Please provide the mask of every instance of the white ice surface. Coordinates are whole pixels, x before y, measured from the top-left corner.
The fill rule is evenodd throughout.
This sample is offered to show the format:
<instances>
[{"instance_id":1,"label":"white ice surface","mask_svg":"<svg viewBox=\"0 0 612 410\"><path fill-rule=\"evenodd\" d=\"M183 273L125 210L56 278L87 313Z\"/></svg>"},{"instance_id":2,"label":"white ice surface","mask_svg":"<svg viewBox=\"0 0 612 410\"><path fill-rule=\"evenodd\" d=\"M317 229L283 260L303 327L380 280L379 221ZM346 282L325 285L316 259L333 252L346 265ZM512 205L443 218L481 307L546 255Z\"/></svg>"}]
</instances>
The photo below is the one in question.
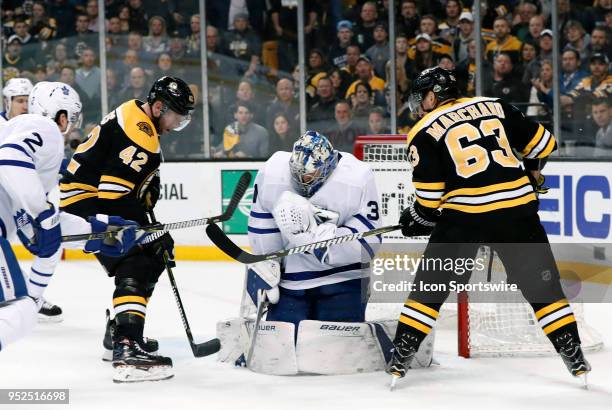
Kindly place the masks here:
<instances>
[{"instance_id":1,"label":"white ice surface","mask_svg":"<svg viewBox=\"0 0 612 410\"><path fill-rule=\"evenodd\" d=\"M113 284L96 262L62 262L46 293L47 298L64 309L64 321L59 324L39 324L32 335L0 352L0 388L70 388L70 405L12 406L17 409L43 409L51 408L128 410L135 409L289 409L492 409L496 410L541 409L612 409L612 304L589 305L586 312L588 322L602 333L607 347L601 352L587 356L594 368L590 375L590 390L581 389L579 380L572 379L558 357L530 358L462 359L456 356L455 333L443 329L438 334L436 358L442 365L428 369L409 372L392 393L388 391L389 376L381 372L348 376L302 376L288 377L266 376L218 363L215 356L197 359L192 357L166 275L162 276L149 305L145 334L159 339L162 353L173 357L175 377L167 381L117 385L112 382L112 367L101 360L105 308L111 304ZM243 281L243 267L233 263L180 262L175 274L196 342L214 338L216 321L237 316ZM0 404L0 409L12 407Z\"/></svg>"}]
</instances>

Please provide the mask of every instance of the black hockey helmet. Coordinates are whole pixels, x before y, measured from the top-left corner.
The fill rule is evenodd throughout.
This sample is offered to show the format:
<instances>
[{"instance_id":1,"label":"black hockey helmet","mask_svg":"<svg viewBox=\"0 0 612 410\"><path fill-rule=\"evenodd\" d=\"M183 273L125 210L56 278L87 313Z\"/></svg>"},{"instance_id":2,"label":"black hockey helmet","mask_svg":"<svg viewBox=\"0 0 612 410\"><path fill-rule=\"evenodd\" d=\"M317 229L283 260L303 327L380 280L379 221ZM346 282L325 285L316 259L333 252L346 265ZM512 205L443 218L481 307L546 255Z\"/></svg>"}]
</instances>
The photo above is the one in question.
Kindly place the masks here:
<instances>
[{"instance_id":1,"label":"black hockey helmet","mask_svg":"<svg viewBox=\"0 0 612 410\"><path fill-rule=\"evenodd\" d=\"M432 91L435 95L439 103L449 100L458 98L459 92L454 74L450 71L437 66L422 71L413 82L411 94L409 98L409 107L412 112L416 112L420 109L422 100L426 96L427 92Z\"/></svg>"},{"instance_id":2,"label":"black hockey helmet","mask_svg":"<svg viewBox=\"0 0 612 410\"><path fill-rule=\"evenodd\" d=\"M181 115L189 115L194 108L195 99L190 89L186 83L178 77L164 76L155 81L149 92L147 99L147 102L151 105L156 101L160 101L167 105L168 108Z\"/></svg>"}]
</instances>

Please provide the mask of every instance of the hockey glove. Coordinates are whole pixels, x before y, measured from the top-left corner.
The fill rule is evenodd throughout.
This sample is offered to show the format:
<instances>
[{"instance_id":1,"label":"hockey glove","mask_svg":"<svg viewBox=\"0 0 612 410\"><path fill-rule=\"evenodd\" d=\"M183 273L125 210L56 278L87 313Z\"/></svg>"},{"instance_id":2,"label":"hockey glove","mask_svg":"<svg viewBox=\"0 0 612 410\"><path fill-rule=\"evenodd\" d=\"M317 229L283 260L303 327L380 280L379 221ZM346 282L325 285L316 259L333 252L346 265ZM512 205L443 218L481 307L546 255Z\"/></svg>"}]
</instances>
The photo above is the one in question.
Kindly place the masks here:
<instances>
[{"instance_id":1,"label":"hockey glove","mask_svg":"<svg viewBox=\"0 0 612 410\"><path fill-rule=\"evenodd\" d=\"M17 229L17 234L20 240L27 249L34 255L44 258L49 257L56 253L61 245L61 230L59 213L51 203L48 203L49 208L41 212L34 220L24 211L18 212L15 217L15 221Z\"/></svg>"},{"instance_id":2,"label":"hockey glove","mask_svg":"<svg viewBox=\"0 0 612 410\"><path fill-rule=\"evenodd\" d=\"M172 268L176 266L175 260L174 241L172 237L169 232L165 232L162 236L148 244L149 249L151 249L154 255L162 265Z\"/></svg>"},{"instance_id":3,"label":"hockey glove","mask_svg":"<svg viewBox=\"0 0 612 410\"><path fill-rule=\"evenodd\" d=\"M129 251L134 245L138 244L143 237L144 233L136 231L140 226L135 222L130 220L126 220L118 216L110 216L102 214L98 214L94 217L89 217L88 220L91 225L92 233L98 233L108 231L117 231L117 234L112 237L101 239L96 239L87 241L84 248L85 252L94 253L100 252L102 254L112 257L118 257L123 255Z\"/></svg>"},{"instance_id":4,"label":"hockey glove","mask_svg":"<svg viewBox=\"0 0 612 410\"><path fill-rule=\"evenodd\" d=\"M419 205L415 201L413 204L403 210L398 223L402 225L402 234L407 237L420 236L429 236L433 230L435 223L425 218L419 210Z\"/></svg>"},{"instance_id":5,"label":"hockey glove","mask_svg":"<svg viewBox=\"0 0 612 410\"><path fill-rule=\"evenodd\" d=\"M261 289L265 292L269 303L276 304L279 299L279 290L278 285L280 281L281 274L281 270L279 262L274 260L266 260L248 266L247 287L247 291L254 304L257 305L258 299L258 293Z\"/></svg>"},{"instance_id":6,"label":"hockey glove","mask_svg":"<svg viewBox=\"0 0 612 410\"><path fill-rule=\"evenodd\" d=\"M153 210L156 204L160 197L161 188L160 187L160 178L159 173L156 173L151 179L148 185L144 191L141 198L141 202L145 210L149 211Z\"/></svg>"},{"instance_id":7,"label":"hockey glove","mask_svg":"<svg viewBox=\"0 0 612 410\"><path fill-rule=\"evenodd\" d=\"M544 187L545 179L544 175L540 173L537 177L533 175L533 173L529 171L528 170L527 175L534 189L535 193L539 196L539 195L548 193L549 188L545 186Z\"/></svg>"}]
</instances>

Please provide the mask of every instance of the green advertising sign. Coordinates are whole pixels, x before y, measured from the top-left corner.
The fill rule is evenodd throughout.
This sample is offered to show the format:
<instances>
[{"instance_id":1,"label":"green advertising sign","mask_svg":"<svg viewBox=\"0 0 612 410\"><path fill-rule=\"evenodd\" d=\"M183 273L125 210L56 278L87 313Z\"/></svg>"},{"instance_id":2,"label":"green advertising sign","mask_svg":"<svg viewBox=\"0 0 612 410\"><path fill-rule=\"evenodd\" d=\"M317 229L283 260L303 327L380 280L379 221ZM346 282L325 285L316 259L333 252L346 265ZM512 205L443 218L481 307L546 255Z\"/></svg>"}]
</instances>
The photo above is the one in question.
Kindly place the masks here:
<instances>
[{"instance_id":1,"label":"green advertising sign","mask_svg":"<svg viewBox=\"0 0 612 410\"><path fill-rule=\"evenodd\" d=\"M240 202L239 205L231 219L223 223L224 232L228 234L247 234L248 219L251 208L254 190L253 186L257 172L257 170L221 170L222 208L224 212L228 204L240 177L245 172L250 172L252 176L250 185Z\"/></svg>"}]
</instances>

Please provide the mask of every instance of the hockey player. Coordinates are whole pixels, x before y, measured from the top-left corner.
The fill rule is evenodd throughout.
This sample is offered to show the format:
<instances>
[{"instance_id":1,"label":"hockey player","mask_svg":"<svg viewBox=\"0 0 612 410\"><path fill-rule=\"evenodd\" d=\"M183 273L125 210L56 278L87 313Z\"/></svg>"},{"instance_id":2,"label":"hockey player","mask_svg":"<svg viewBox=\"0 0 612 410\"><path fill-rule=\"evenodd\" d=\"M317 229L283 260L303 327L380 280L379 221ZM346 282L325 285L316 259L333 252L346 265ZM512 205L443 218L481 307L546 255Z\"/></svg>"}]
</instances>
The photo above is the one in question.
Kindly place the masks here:
<instances>
[{"instance_id":1,"label":"hockey player","mask_svg":"<svg viewBox=\"0 0 612 410\"><path fill-rule=\"evenodd\" d=\"M531 305L540 324L573 376L586 375L591 369L582 352L575 318L561 287L557 268L546 234L538 216L538 203L536 194L542 187L543 180L540 171L546 159L556 148L555 137L542 126L527 120L518 109L497 98L459 98L455 78L451 72L435 67L424 71L415 79L410 100L411 109L424 115L407 136L409 159L413 168L413 182L416 189L416 201L402 212L400 222L404 236L431 235L423 258L474 258L480 243L491 243L506 268L509 281L517 284L523 295ZM387 371L393 376L392 384L403 375L422 341L433 328L441 306L449 294L447 286L436 292L413 290L402 309L394 342L395 350ZM447 284L454 279L452 270L420 270L415 277L416 289L428 288L419 284Z\"/></svg>"},{"instance_id":2,"label":"hockey player","mask_svg":"<svg viewBox=\"0 0 612 410\"><path fill-rule=\"evenodd\" d=\"M88 222L80 218L59 212L58 198L52 194L57 188L57 178L63 154L63 133L69 133L80 117L81 106L78 94L70 87L62 83L41 82L32 90L29 106L30 113L15 117L3 125L0 140L0 269L2 276L0 283L0 348L28 333L33 326L43 293L59 260L62 233L71 234L102 232L114 227L120 231L116 239L109 242L94 240L74 245L83 247L87 252L103 252L116 255L123 253L136 242L136 223L119 218L97 215ZM7 238L16 235L35 257L29 278L22 273Z\"/></svg>"},{"instance_id":3,"label":"hockey player","mask_svg":"<svg viewBox=\"0 0 612 410\"><path fill-rule=\"evenodd\" d=\"M378 196L373 174L368 166L349 153L336 151L326 137L316 131L308 131L294 144L293 152L277 152L267 161L255 180L252 210L249 217L248 230L250 244L255 252L261 254L288 247L298 246L338 236L378 228L380 223ZM366 299L362 296L363 282L368 280L368 271L362 268L362 261L367 264L380 243L381 237L372 237L358 241L336 245L310 253L287 256L279 263L275 261L266 261L250 266L248 290L255 303L257 289L265 289L270 303L266 320L294 323L297 332L299 322L306 319L326 321L361 322L365 320Z\"/></svg>"},{"instance_id":4,"label":"hockey player","mask_svg":"<svg viewBox=\"0 0 612 410\"><path fill-rule=\"evenodd\" d=\"M25 78L12 78L6 84L2 91L3 93L5 111L0 112L0 124L6 123L9 120L19 115L28 113L28 98L33 86L29 79ZM58 322L62 320L62 310L59 306L52 304L41 296L41 304L38 318L39 322Z\"/></svg>"},{"instance_id":5,"label":"hockey player","mask_svg":"<svg viewBox=\"0 0 612 410\"><path fill-rule=\"evenodd\" d=\"M60 186L62 197L60 205L67 212L84 217L102 212L119 215L142 224L148 222L148 212L152 210L158 200L160 191L158 171L161 160L161 153L159 136L172 130L179 131L189 123L194 104L194 97L186 83L178 78L166 76L155 81L145 102L133 100L124 103L108 114L76 150ZM166 266L166 254L169 263L173 263L174 243L170 234L166 233L156 240L134 250L124 257L114 258L96 255L110 277L114 277L115 285L113 296L114 320L108 320L105 348L112 348L113 367L115 368L114 381L123 382L166 379L172 377L172 359L153 354L157 349L157 342L151 339L145 342L143 335L147 303L152 294L157 281Z\"/></svg>"},{"instance_id":6,"label":"hockey player","mask_svg":"<svg viewBox=\"0 0 612 410\"><path fill-rule=\"evenodd\" d=\"M0 124L5 123L9 120L19 115L28 113L28 98L33 86L30 80L26 78L12 78L6 84L2 91L4 100L5 111L0 112ZM49 302L45 299L41 297L42 302L39 313L39 321L44 322L58 322L62 320L62 311L60 307Z\"/></svg>"},{"instance_id":7,"label":"hockey player","mask_svg":"<svg viewBox=\"0 0 612 410\"><path fill-rule=\"evenodd\" d=\"M3 123L17 116L28 112L28 97L33 87L33 86L29 79L25 78L11 78L6 84L2 91L5 111L0 112L0 123Z\"/></svg>"}]
</instances>

